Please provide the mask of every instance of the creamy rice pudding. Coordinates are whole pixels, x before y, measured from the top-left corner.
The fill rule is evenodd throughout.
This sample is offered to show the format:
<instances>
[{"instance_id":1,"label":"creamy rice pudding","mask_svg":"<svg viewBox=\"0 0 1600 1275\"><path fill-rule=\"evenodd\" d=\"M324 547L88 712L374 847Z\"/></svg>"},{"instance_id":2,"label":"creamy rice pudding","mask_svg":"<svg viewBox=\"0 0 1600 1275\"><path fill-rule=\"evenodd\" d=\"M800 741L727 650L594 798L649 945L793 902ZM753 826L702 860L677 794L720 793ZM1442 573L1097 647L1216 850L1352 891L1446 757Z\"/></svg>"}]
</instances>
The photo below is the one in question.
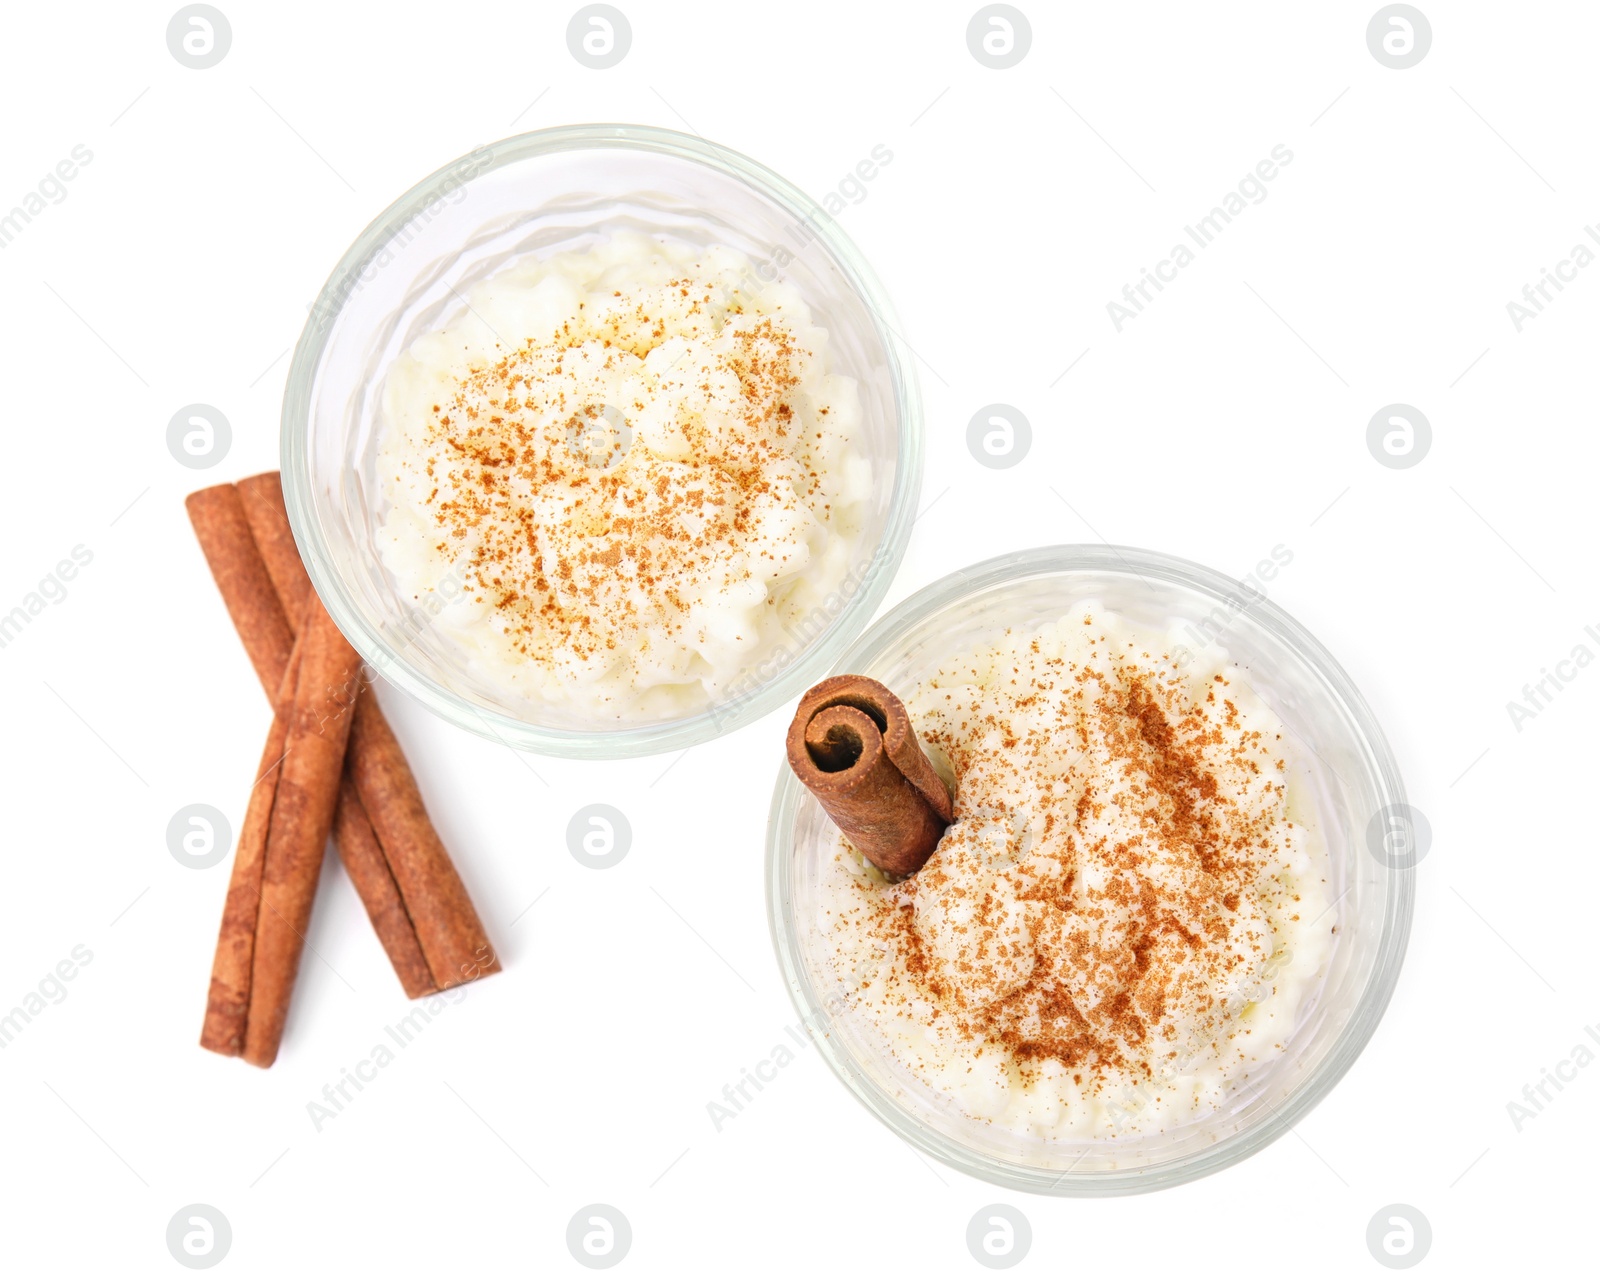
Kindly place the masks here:
<instances>
[{"instance_id":1,"label":"creamy rice pudding","mask_svg":"<svg viewBox=\"0 0 1600 1275\"><path fill-rule=\"evenodd\" d=\"M1006 630L914 687L899 688L919 735L954 777L955 818L926 864L914 876L894 881L863 860L842 837L823 871L819 926L848 1014L881 1038L909 1083L927 1086L966 1115L1022 1134L1066 1140L1168 1131L1242 1098L1274 1060L1320 983L1331 952L1335 919L1327 847L1314 824L1296 742L1220 650L1185 651L1174 637L1141 633L1095 603L1086 603L1042 628Z\"/></svg>"},{"instance_id":2,"label":"creamy rice pudding","mask_svg":"<svg viewBox=\"0 0 1600 1275\"><path fill-rule=\"evenodd\" d=\"M388 506L378 535L383 561L410 600L456 599L437 610L434 628L505 695L568 711L574 723L650 721L685 715L717 702L754 666L789 645L853 574L874 474L856 437L862 412L855 381L830 371L828 336L793 287L759 279L748 258L732 250L619 233L586 251L520 261L471 290L458 318L413 343L389 374L383 392L377 470Z\"/></svg>"}]
</instances>

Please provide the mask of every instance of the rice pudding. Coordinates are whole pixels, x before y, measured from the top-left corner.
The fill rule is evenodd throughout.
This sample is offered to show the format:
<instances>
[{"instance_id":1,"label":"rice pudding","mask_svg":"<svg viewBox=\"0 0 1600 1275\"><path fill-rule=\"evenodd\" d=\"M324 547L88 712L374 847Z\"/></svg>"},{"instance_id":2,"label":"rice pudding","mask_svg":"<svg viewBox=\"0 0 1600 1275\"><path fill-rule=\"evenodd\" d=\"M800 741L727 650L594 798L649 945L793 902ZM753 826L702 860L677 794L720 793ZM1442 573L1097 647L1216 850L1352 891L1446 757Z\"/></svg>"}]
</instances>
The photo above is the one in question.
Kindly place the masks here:
<instances>
[{"instance_id":1,"label":"rice pudding","mask_svg":"<svg viewBox=\"0 0 1600 1275\"><path fill-rule=\"evenodd\" d=\"M966 1116L1028 1136L1067 1140L1159 1133L1193 1122L1243 1097L1271 1064L1317 993L1331 953L1335 920L1327 846L1314 825L1295 741L1218 648L1188 652L1173 638L1140 633L1096 603L1082 603L1057 623L997 633L992 643L942 663L936 674L901 692L918 734L954 775L955 819L920 872L892 881L861 858L841 836L822 870L818 925L846 1014L880 1039L907 1084L925 1086Z\"/></svg>"},{"instance_id":2,"label":"rice pudding","mask_svg":"<svg viewBox=\"0 0 1600 1275\"><path fill-rule=\"evenodd\" d=\"M391 370L383 389L376 467L386 505L378 537L382 559L405 595L437 614L433 626L499 694L563 712L576 725L647 722L689 715L723 699L752 667L801 640L789 635L854 580L874 474L855 437L862 421L856 382L830 371L828 337L792 286L762 279L738 251L619 232L589 250L521 260L471 290L458 317L414 342Z\"/></svg>"}]
</instances>

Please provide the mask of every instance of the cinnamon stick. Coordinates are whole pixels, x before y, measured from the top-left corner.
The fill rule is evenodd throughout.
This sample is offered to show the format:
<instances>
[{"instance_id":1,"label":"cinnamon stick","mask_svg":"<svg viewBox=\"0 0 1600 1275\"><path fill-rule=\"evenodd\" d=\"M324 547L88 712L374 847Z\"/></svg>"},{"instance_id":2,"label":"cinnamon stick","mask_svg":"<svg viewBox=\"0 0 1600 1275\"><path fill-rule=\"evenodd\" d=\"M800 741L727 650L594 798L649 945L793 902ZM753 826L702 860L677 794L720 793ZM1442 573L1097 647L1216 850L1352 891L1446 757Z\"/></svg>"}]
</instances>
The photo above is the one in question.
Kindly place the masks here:
<instances>
[{"instance_id":1,"label":"cinnamon stick","mask_svg":"<svg viewBox=\"0 0 1600 1275\"><path fill-rule=\"evenodd\" d=\"M239 492L230 483L194 492L185 501L191 524L244 648L269 698L277 696L294 642L294 632L275 593L266 565L255 545Z\"/></svg>"},{"instance_id":2,"label":"cinnamon stick","mask_svg":"<svg viewBox=\"0 0 1600 1275\"><path fill-rule=\"evenodd\" d=\"M433 976L378 836L349 774L349 761L332 832L340 857L408 997L417 999L454 984L440 984ZM313 589L293 536L282 493L281 476L274 470L241 480L235 484L246 521L281 608L293 629ZM357 704L357 715L382 714L375 697L365 693Z\"/></svg>"},{"instance_id":3,"label":"cinnamon stick","mask_svg":"<svg viewBox=\"0 0 1600 1275\"><path fill-rule=\"evenodd\" d=\"M274 709L295 640L295 627L291 625L250 527L240 490L231 483L191 492L185 503L195 534L236 631Z\"/></svg>"},{"instance_id":4,"label":"cinnamon stick","mask_svg":"<svg viewBox=\"0 0 1600 1275\"><path fill-rule=\"evenodd\" d=\"M347 875L354 886L407 997L417 999L434 993L444 986L434 979L373 824L350 776L348 749L333 831L334 841ZM352 732L363 716L365 707L376 702L368 692L358 702Z\"/></svg>"},{"instance_id":5,"label":"cinnamon stick","mask_svg":"<svg viewBox=\"0 0 1600 1275\"><path fill-rule=\"evenodd\" d=\"M246 522L291 630L298 631L304 606L313 590L293 536L282 491L281 476L274 470L239 480L235 485Z\"/></svg>"},{"instance_id":6,"label":"cinnamon stick","mask_svg":"<svg viewBox=\"0 0 1600 1275\"><path fill-rule=\"evenodd\" d=\"M425 809L417 783L394 734L369 693L358 703L348 764L351 778L369 815L434 980L443 990L497 971L501 967L456 870Z\"/></svg>"},{"instance_id":7,"label":"cinnamon stick","mask_svg":"<svg viewBox=\"0 0 1600 1275\"><path fill-rule=\"evenodd\" d=\"M309 922L325 847L332 828L355 700L360 684L360 659L314 597L307 602L297 646L293 696L277 715L287 721L284 751L273 798L261 873L260 907L257 913L243 1055L247 1062L266 1068L276 1059Z\"/></svg>"},{"instance_id":8,"label":"cinnamon stick","mask_svg":"<svg viewBox=\"0 0 1600 1275\"><path fill-rule=\"evenodd\" d=\"M214 962L201 1039L202 1047L226 1055L239 1056L244 1049L267 838L288 731L288 716L276 713L253 785L235 853ZM299 664L292 656L280 698L292 699Z\"/></svg>"},{"instance_id":9,"label":"cinnamon stick","mask_svg":"<svg viewBox=\"0 0 1600 1275\"><path fill-rule=\"evenodd\" d=\"M915 872L927 861L954 815L950 794L924 753L902 702L879 682L856 674L827 678L804 695L789 729L785 746L790 767L859 852L883 871L904 876Z\"/></svg>"},{"instance_id":10,"label":"cinnamon stick","mask_svg":"<svg viewBox=\"0 0 1600 1275\"><path fill-rule=\"evenodd\" d=\"M185 501L201 547L243 644L275 708L294 633L289 614L298 622L312 590L294 544L276 472L193 492ZM419 999L441 989L433 979L367 813L352 785L342 784L332 832L339 855L408 998Z\"/></svg>"},{"instance_id":11,"label":"cinnamon stick","mask_svg":"<svg viewBox=\"0 0 1600 1275\"><path fill-rule=\"evenodd\" d=\"M360 694L333 830L340 857L408 997L418 998L500 970L499 962L451 860L428 819L414 778L373 694ZM289 525L278 473L269 472L189 496L190 514L231 616L237 611L255 622L236 626L258 668L272 666L282 643L259 617L274 606L290 630L313 592ZM384 803L393 795L404 802L404 814L383 812L386 831L380 837L371 809L357 790L354 774L366 747L382 748L378 764L368 768L369 802ZM231 568L228 557L253 557L253 569Z\"/></svg>"},{"instance_id":12,"label":"cinnamon stick","mask_svg":"<svg viewBox=\"0 0 1600 1275\"><path fill-rule=\"evenodd\" d=\"M497 971L501 967L457 871L427 813L413 773L374 695L368 692L358 702L346 767L382 854L383 872L374 864L346 865L354 881L358 870L370 873L373 894L361 893L381 937L386 927L375 908L379 894L407 918L412 944L440 991ZM266 472L237 483L246 518L283 608L291 619L313 590L290 527L278 472Z\"/></svg>"}]
</instances>

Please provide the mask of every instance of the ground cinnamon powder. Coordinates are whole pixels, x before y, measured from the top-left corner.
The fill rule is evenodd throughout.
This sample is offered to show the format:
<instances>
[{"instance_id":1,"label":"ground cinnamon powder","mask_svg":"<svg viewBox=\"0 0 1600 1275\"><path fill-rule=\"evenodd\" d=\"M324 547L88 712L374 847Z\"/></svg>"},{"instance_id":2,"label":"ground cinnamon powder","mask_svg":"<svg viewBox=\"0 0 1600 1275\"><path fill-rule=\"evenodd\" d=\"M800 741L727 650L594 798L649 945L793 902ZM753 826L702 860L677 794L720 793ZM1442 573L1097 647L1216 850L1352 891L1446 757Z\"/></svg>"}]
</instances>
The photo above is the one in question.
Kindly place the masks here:
<instances>
[{"instance_id":1,"label":"ground cinnamon powder","mask_svg":"<svg viewBox=\"0 0 1600 1275\"><path fill-rule=\"evenodd\" d=\"M447 554L455 541L468 546L466 579L475 599L489 603L521 654L537 660L602 658L643 628L694 638L694 608L708 579L722 589L738 589L771 577L781 551L763 543L744 564L739 553L774 511L795 512L812 495L818 477L789 433L797 415L790 401L801 361L813 357L781 321L749 315L707 281L684 278L667 283L672 334L714 338L696 345L682 342L676 358L649 360L668 338L668 313L645 301L564 323L554 342L528 340L487 366L463 376L433 409L426 473L434 485L427 501ZM716 417L682 410L643 440L637 434L652 405L644 389L628 401L612 403L582 386L616 385L618 372L637 372L639 384L681 390L720 407Z\"/></svg>"},{"instance_id":2,"label":"ground cinnamon powder","mask_svg":"<svg viewBox=\"0 0 1600 1275\"><path fill-rule=\"evenodd\" d=\"M1027 670L972 666L966 678L933 680L918 695L922 736L948 759L957 778L957 819L926 866L907 881L871 883L868 904L841 917L853 952L866 947L887 955L874 996L960 1042L975 1057L997 1048L1018 1080L1063 1069L1083 1091L1120 1090L1199 1057L1221 1061L1244 1052L1250 998L1271 995L1276 918L1295 906L1296 825L1288 818L1283 740L1244 725L1227 677L1199 686L1169 658L1094 629L1088 658L1052 657L1036 638L1028 648Z\"/></svg>"}]
</instances>

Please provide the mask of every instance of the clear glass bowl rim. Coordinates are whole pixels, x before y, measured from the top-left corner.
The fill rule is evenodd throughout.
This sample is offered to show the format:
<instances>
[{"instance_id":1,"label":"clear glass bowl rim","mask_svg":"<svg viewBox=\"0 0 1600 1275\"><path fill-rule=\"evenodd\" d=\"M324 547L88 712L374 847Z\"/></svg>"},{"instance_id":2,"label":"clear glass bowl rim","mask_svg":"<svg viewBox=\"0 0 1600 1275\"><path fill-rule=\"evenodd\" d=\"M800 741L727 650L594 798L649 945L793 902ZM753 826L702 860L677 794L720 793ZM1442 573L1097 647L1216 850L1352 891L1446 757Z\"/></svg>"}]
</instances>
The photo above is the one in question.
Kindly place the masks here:
<instances>
[{"instance_id":1,"label":"clear glass bowl rim","mask_svg":"<svg viewBox=\"0 0 1600 1275\"><path fill-rule=\"evenodd\" d=\"M868 1110L914 1148L966 1174L1002 1187L1043 1195L1082 1197L1127 1195L1165 1189L1209 1175L1249 1157L1280 1137L1330 1092L1355 1061L1375 1031L1397 984L1411 927L1415 898L1414 869L1388 871L1383 923L1374 967L1358 1002L1328 1054L1275 1111L1249 1129L1192 1154L1158 1166L1075 1174L1015 1165L978 1152L926 1126L860 1070L832 1032L811 1032L830 1068ZM1207 567L1166 554L1124 546L1067 544L1011 552L960 569L919 590L878 621L840 658L832 673L852 672L891 647L943 607L991 587L1039 575L1083 571L1140 575L1195 589L1224 601L1239 594L1239 582ZM1382 731L1360 692L1332 655L1305 627L1267 598L1250 605L1248 619L1285 643L1354 722L1384 805L1404 803L1406 795L1398 767ZM804 1023L826 1021L826 1012L811 994L790 912L789 865L795 812L804 790L782 762L769 813L765 878L770 934L794 1006Z\"/></svg>"},{"instance_id":2,"label":"clear glass bowl rim","mask_svg":"<svg viewBox=\"0 0 1600 1275\"><path fill-rule=\"evenodd\" d=\"M869 311L886 356L897 417L896 475L886 522L863 585L844 603L834 624L773 679L743 698L734 731L796 696L858 636L880 604L897 571L909 539L921 485L924 441L920 391L894 308L866 260L833 219L808 194L762 164L720 144L673 130L627 124L588 124L535 130L480 147L425 177L378 215L340 258L323 287L293 353L281 413L280 456L285 501L295 538L315 589L335 623L367 663L382 670L382 676L441 717L473 733L527 751L563 757L605 759L643 756L688 747L724 733L712 709L673 721L589 732L549 728L484 708L415 671L391 649L350 598L335 567L313 497L308 450L310 395L333 323L317 318L342 312L341 284L358 274L409 218L436 196L439 182L469 158L477 165L475 178L524 159L571 150L613 149L666 155L709 166L748 184L812 230Z\"/></svg>"}]
</instances>

